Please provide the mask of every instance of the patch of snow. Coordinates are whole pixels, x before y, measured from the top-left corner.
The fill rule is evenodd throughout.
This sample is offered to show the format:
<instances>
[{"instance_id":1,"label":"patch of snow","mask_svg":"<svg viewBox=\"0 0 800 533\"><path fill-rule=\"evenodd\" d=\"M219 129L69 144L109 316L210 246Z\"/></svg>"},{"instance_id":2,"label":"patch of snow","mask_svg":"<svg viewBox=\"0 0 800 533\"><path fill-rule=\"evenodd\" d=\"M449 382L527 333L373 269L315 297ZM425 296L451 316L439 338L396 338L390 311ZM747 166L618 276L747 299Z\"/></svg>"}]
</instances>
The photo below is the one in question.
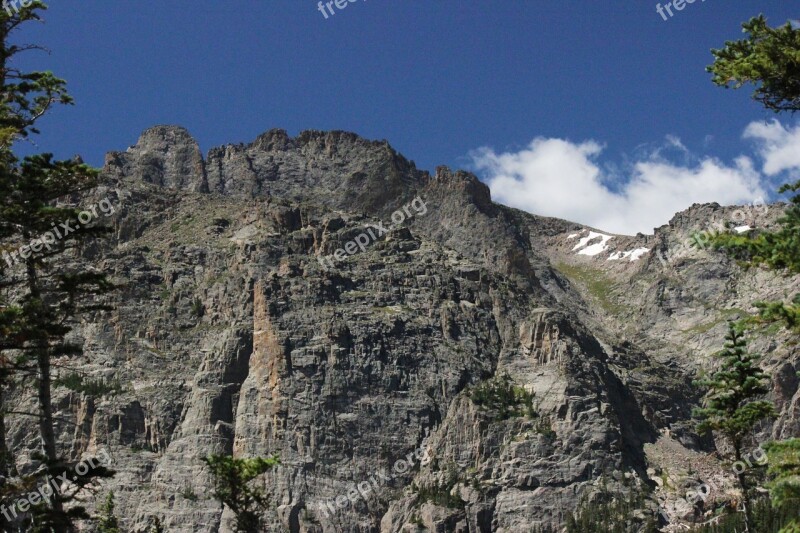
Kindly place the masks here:
<instances>
[{"instance_id":1,"label":"patch of snow","mask_svg":"<svg viewBox=\"0 0 800 533\"><path fill-rule=\"evenodd\" d=\"M570 234L567 238L567 240L570 240L575 238L579 236L579 233L573 233L575 234Z\"/></svg>"},{"instance_id":2,"label":"patch of snow","mask_svg":"<svg viewBox=\"0 0 800 533\"><path fill-rule=\"evenodd\" d=\"M578 243L574 246L572 250L574 251L587 245L590 241L599 237L605 237L610 238L609 236L598 233L589 230L589 234L585 237L581 238Z\"/></svg>"},{"instance_id":3,"label":"patch of snow","mask_svg":"<svg viewBox=\"0 0 800 533\"><path fill-rule=\"evenodd\" d=\"M639 248L634 250L626 251L620 251L612 253L608 258L609 261L618 260L629 258L630 262L636 261L643 255L648 252L649 252L649 248Z\"/></svg>"},{"instance_id":4,"label":"patch of snow","mask_svg":"<svg viewBox=\"0 0 800 533\"><path fill-rule=\"evenodd\" d=\"M582 255L595 256L602 252L608 248L607 244L609 240L613 238L613 236L603 234L590 231L588 236L581 238L576 246L572 249L573 251L581 249L577 254ZM586 245L597 238L601 238L600 242L587 246Z\"/></svg>"},{"instance_id":5,"label":"patch of snow","mask_svg":"<svg viewBox=\"0 0 800 533\"><path fill-rule=\"evenodd\" d=\"M745 225L743 226L739 226L734 228L734 231L741 234L752 230L753 228L752 229L749 225Z\"/></svg>"},{"instance_id":6,"label":"patch of snow","mask_svg":"<svg viewBox=\"0 0 800 533\"><path fill-rule=\"evenodd\" d=\"M623 259L629 256L632 252L632 251L625 252L619 251L613 253L609 256L607 260L612 261Z\"/></svg>"}]
</instances>

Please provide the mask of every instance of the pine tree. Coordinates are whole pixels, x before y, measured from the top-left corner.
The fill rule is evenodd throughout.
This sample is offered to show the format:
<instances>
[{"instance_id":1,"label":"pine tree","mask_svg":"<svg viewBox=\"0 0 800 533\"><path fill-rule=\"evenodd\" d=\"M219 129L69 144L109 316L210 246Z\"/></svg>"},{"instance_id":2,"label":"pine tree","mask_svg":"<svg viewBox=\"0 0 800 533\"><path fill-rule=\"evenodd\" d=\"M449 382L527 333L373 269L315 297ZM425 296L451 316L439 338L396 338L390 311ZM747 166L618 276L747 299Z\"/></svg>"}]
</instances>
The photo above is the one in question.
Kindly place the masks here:
<instances>
[{"instance_id":1,"label":"pine tree","mask_svg":"<svg viewBox=\"0 0 800 533\"><path fill-rule=\"evenodd\" d=\"M790 511L793 515L791 522L785 525L780 533L800 533L800 439L790 439L785 441L769 443L764 446L768 459L768 474L774 478L768 485L773 505L778 508Z\"/></svg>"},{"instance_id":2,"label":"pine tree","mask_svg":"<svg viewBox=\"0 0 800 533\"><path fill-rule=\"evenodd\" d=\"M654 512L648 511L648 501L647 494L635 488L631 488L627 495L620 492L612 492L603 485L600 491L591 495L591 500L585 499L581 502L576 511L567 515L563 532L568 533L626 533L634 531L638 533L655 533L659 531L657 518Z\"/></svg>"},{"instance_id":3,"label":"pine tree","mask_svg":"<svg viewBox=\"0 0 800 533\"><path fill-rule=\"evenodd\" d=\"M243 459L219 455L214 455L203 459L210 469L213 478L214 492L214 497L229 508L235 515L235 532L248 533L264 530L262 516L268 501L262 490L251 486L250 482L277 465L279 461L276 457Z\"/></svg>"},{"instance_id":4,"label":"pine tree","mask_svg":"<svg viewBox=\"0 0 800 533\"><path fill-rule=\"evenodd\" d=\"M741 25L749 38L726 43L724 48L712 50L715 60L706 70L713 75L712 82L723 87L740 88L747 84L757 85L752 97L766 108L776 112L800 110L800 61L797 54L800 49L800 29L795 29L789 21L783 26L775 28L769 27L766 19L762 14Z\"/></svg>"},{"instance_id":5,"label":"pine tree","mask_svg":"<svg viewBox=\"0 0 800 533\"><path fill-rule=\"evenodd\" d=\"M704 407L695 410L694 415L702 420L697 429L705 432L716 431L728 440L733 449L733 459L737 462L742 460L742 450L746 439L759 421L774 416L774 407L771 402L756 399L769 392L769 379L759 366L760 356L747 353L745 337L730 323L724 349L715 356L721 360L720 368L709 377L698 381L699 386L707 389L704 399ZM745 472L737 472L737 480L742 493L745 523L745 531L751 531L750 526L752 519L748 485Z\"/></svg>"},{"instance_id":6,"label":"pine tree","mask_svg":"<svg viewBox=\"0 0 800 533\"><path fill-rule=\"evenodd\" d=\"M72 469L74 465L60 457L56 445L52 399L51 359L81 353L81 347L70 344L64 339L74 326L79 313L107 308L96 300L113 288L104 275L84 266L73 266L80 257L73 251L86 241L105 230L77 222L81 212L78 206L80 195L97 184L97 171L77 161L57 161L49 154L33 155L20 160L13 151L15 143L38 133L36 123L57 104L72 104L65 82L49 72L22 72L12 60L20 53L39 48L33 45L17 45L10 42L13 33L28 23L39 21L46 5L36 0L15 10L0 10L0 187L0 252L3 262L0 280L0 396L19 379L31 374L36 382L39 432L44 469L38 472L44 482ZM50 497L47 507L32 509L36 524L30 531L72 532L74 518L89 517L80 505L66 511L64 505L90 484L93 478L110 476L111 472L103 467L92 468L73 485L72 490ZM7 473L11 465L5 440L5 421L0 417L0 469Z\"/></svg>"},{"instance_id":7,"label":"pine tree","mask_svg":"<svg viewBox=\"0 0 800 533\"><path fill-rule=\"evenodd\" d=\"M115 514L115 501L113 491L112 491L107 494L106 500L100 510L100 515L98 524L99 532L102 533L120 533L120 531L118 520Z\"/></svg>"},{"instance_id":8,"label":"pine tree","mask_svg":"<svg viewBox=\"0 0 800 533\"><path fill-rule=\"evenodd\" d=\"M737 88L753 83L757 88L752 97L767 109L777 112L800 110L800 27L793 27L791 23L771 29L762 15L742 25L749 38L739 41L726 43L725 48L712 51L716 61L707 70L713 74L713 82L720 86ZM746 266L759 264L790 274L800 274L800 193L800 181L782 186L779 193L791 192L790 204L779 222L779 230L770 232L757 232L746 235L723 233L716 237L714 245L725 250ZM796 509L800 502L797 497L800 483L800 444L794 439L765 445L770 461L769 474L775 478L770 487L771 500L780 506L792 503ZM783 322L793 333L800 333L800 294L795 294L791 301L765 302L758 303L759 314L753 322ZM800 533L800 524L796 519L782 531Z\"/></svg>"},{"instance_id":9,"label":"pine tree","mask_svg":"<svg viewBox=\"0 0 800 533\"><path fill-rule=\"evenodd\" d=\"M707 69L713 76L712 81L719 86L739 88L751 83L757 87L752 97L766 108L775 112L800 110L800 30L789 23L777 28L770 28L763 14L743 24L743 31L749 35L746 39L727 43L723 49L712 50L715 60ZM752 232L748 234L721 233L714 238L713 244L718 248L722 248L745 265L761 264L791 274L800 273L800 195L794 194L790 199L790 205L779 222L779 230L769 232ZM789 329L800 332L800 293L789 302L765 302L760 304L759 320L765 322L784 321ZM779 193L800 192L800 181L780 187Z\"/></svg>"}]
</instances>

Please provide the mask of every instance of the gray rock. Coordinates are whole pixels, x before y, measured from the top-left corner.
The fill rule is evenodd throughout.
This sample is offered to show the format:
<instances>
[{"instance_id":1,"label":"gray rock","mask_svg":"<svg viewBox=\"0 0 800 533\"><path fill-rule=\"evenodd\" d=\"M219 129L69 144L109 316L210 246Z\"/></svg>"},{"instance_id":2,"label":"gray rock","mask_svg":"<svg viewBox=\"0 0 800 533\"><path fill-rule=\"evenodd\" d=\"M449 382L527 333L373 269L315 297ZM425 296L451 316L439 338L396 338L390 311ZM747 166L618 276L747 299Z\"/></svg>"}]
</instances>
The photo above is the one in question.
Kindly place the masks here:
<instances>
[{"instance_id":1,"label":"gray rock","mask_svg":"<svg viewBox=\"0 0 800 533\"><path fill-rule=\"evenodd\" d=\"M70 363L90 375L120 380L125 390L114 397L90 399L58 391L59 416L72 423L59 428L63 452L75 457L109 447L118 475L105 487L114 489L124 529L142 532L150 516L158 516L171 532L229 531L229 513L214 501L201 458L212 453L280 457L281 465L258 480L270 495L269 530L294 533L519 532L538 526L557 526L601 485L622 491L657 483L650 477L664 469L650 452L666 442L680 450L710 452L715 444L695 434L690 418L699 396L691 381L721 344L726 318L752 310L755 301L797 292L799 280L756 269L745 271L714 250L682 247L689 235L734 211L714 205L694 206L649 236L614 236L599 255L580 255L570 235L591 230L574 223L532 215L492 203L488 188L473 175L441 167L432 176L398 154L385 142L368 141L349 133L307 131L293 139L282 130L270 130L250 144L213 148L204 160L195 141L181 128L161 126L146 131L132 149L108 155L102 177L121 204L112 221L115 237L95 251L93 262L125 286L114 297L115 310L88 316L75 333L84 342L85 357ZM752 340L776 375L774 397L782 413L758 437L798 435L798 353L780 333ZM501 373L534 394L536 416L501 419L472 401L469 388ZM392 214L406 206L405 222L330 267L319 259L346 247L370 226L392 224ZM30 419L13 418L10 430L18 453L36 446ZM770 206L769 213L752 213L749 222L763 228L773 224L781 206ZM635 261L609 257L641 248L649 249ZM681 496L656 489L662 505ZM425 213L408 207L415 197L425 201ZM356 489L365 482L371 487L365 498ZM334 510L337 496L348 504ZM428 461L413 458L423 449ZM20 403L32 401L19 391Z\"/></svg>"}]
</instances>

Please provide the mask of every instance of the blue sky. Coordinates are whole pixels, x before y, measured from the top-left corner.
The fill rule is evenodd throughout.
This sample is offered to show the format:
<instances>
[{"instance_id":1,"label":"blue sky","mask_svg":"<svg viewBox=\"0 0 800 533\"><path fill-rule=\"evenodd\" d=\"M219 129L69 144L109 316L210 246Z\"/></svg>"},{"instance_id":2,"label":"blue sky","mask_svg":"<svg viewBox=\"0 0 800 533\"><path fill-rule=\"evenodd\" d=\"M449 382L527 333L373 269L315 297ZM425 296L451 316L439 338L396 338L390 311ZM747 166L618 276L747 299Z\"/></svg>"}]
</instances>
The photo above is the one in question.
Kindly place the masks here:
<instances>
[{"instance_id":1,"label":"blue sky","mask_svg":"<svg viewBox=\"0 0 800 533\"><path fill-rule=\"evenodd\" d=\"M475 169L492 186L495 197L513 205L521 187L533 196L542 180L558 181L560 169L548 176L537 167L507 167L512 155L521 161L560 140L567 142L564 157L596 166L592 179L613 196L625 195L638 163L666 160L689 171L712 159L723 169L736 169L743 154L751 158L759 179L773 178L760 169L767 148L765 138L741 138L749 124L774 118L749 99L749 91L725 91L712 85L704 68L711 60L709 49L740 36L741 22L763 11L774 24L800 15L786 0L696 1L665 22L656 11L656 1L600 2L593 0L479 1L359 0L325 19L313 0L51 0L46 23L19 35L19 39L46 44L53 54L29 54L24 66L49 69L66 78L78 105L56 110L43 122L37 148L65 157L80 153L89 162L100 166L105 152L132 145L142 130L156 124L179 124L188 128L205 150L224 143L248 142L267 129L280 126L294 135L305 129L344 129L372 138L385 139L421 167L432 170L438 164ZM586 216L580 205L562 213L587 223L607 223L611 231L631 231L651 220L634 222ZM742 201L760 191L749 182L735 199L720 197L720 201ZM789 116L781 118L788 139L792 139L796 122ZM516 206L541 211L541 201Z\"/></svg>"}]
</instances>

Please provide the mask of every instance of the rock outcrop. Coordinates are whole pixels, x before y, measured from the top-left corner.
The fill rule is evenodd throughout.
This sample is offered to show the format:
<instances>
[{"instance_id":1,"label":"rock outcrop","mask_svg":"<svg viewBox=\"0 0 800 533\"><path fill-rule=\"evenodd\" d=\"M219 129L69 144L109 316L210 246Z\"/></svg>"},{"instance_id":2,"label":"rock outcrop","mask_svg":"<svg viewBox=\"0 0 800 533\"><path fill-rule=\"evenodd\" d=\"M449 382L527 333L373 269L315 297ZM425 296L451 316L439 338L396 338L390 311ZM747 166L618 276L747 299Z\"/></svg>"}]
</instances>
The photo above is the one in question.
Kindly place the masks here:
<instances>
[{"instance_id":1,"label":"rock outcrop","mask_svg":"<svg viewBox=\"0 0 800 533\"><path fill-rule=\"evenodd\" d=\"M74 456L109 448L117 475L110 483L125 530L143 531L150 517L158 516L170 532L228 531L227 515L211 496L209 476L200 459L210 453L280 457L281 465L258 480L270 495L269 531L299 533L517 532L560 526L568 514L600 488L652 491L650 514L660 508L673 522L686 518L667 510L689 475L689 464L670 464L677 457L707 456L715 444L695 434L690 418L699 396L691 381L722 343L726 320L752 310L754 302L798 292L798 280L758 269L746 271L722 255L702 246L686 246L687 239L721 221L762 228L774 223L781 206L752 207L744 214L714 205L694 206L650 236L615 236L570 222L535 216L492 203L488 188L471 174L441 167L431 176L382 142L370 142L350 133L307 131L294 138L273 129L249 144L213 148L204 159L197 144L183 128L159 126L146 131L132 149L108 154L97 196L114 200L113 239L83 254L124 287L114 296L114 310L90 316L74 334L83 340L86 355L70 364L90 376L120 381L122 393L96 399L59 391L61 450ZM782 332L753 339L775 378L773 396L781 417L761 429L755 440L799 435L798 352ZM533 395L534 414L500 419L474 401L469 391L499 375ZM14 447L34 449L30 420L12 420Z\"/></svg>"}]
</instances>

